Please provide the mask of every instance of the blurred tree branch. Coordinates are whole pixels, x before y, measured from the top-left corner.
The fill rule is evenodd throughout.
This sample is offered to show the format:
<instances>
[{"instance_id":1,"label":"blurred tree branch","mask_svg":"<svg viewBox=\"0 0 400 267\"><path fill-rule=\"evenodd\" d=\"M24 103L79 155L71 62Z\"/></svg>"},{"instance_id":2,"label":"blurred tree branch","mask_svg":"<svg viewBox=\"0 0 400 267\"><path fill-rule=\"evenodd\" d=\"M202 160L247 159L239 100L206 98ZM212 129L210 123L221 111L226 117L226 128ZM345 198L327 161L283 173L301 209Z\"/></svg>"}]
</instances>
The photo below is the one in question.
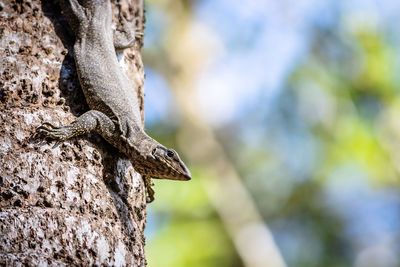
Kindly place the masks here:
<instances>
[{"instance_id":1,"label":"blurred tree branch","mask_svg":"<svg viewBox=\"0 0 400 267\"><path fill-rule=\"evenodd\" d=\"M179 107L182 111L183 117L179 138L181 144L179 148L191 161L193 165L205 170L209 177L202 182L212 204L218 213L234 244L237 251L246 267L282 267L286 265L278 249L268 228L264 222L251 197L234 167L227 158L221 146L216 139L212 129L199 115L200 109L196 105L194 87L195 78L204 64L208 52L200 39L194 30L190 21L188 11L182 3L174 1L173 8L169 8L167 13L171 21L166 34L168 40L165 49L167 55L157 56L157 65L160 57L167 57L164 67L158 71L164 72L176 95Z\"/></svg>"}]
</instances>

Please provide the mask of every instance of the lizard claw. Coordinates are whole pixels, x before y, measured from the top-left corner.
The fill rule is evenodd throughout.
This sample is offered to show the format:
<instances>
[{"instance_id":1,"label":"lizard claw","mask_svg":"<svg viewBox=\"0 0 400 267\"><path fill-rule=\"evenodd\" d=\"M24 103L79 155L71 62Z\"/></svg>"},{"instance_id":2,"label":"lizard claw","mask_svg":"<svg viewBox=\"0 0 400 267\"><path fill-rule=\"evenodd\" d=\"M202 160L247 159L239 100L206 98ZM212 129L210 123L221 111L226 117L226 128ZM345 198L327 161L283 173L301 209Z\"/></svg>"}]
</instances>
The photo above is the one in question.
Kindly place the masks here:
<instances>
[{"instance_id":1,"label":"lizard claw","mask_svg":"<svg viewBox=\"0 0 400 267\"><path fill-rule=\"evenodd\" d=\"M144 178L144 182L146 193L146 203L150 203L154 201L155 198L154 197L155 192L152 188L152 186L155 184L151 182L151 177L147 176L146 177L142 177Z\"/></svg>"},{"instance_id":2,"label":"lizard claw","mask_svg":"<svg viewBox=\"0 0 400 267\"><path fill-rule=\"evenodd\" d=\"M154 201L154 196L147 196L146 199L146 203L150 203Z\"/></svg>"},{"instance_id":3,"label":"lizard claw","mask_svg":"<svg viewBox=\"0 0 400 267\"><path fill-rule=\"evenodd\" d=\"M50 128L54 128L54 126L52 124L48 123L43 123L41 126L37 127L35 131L31 136L29 139L30 142L41 146L45 144L46 142L44 141L45 135L44 133Z\"/></svg>"},{"instance_id":4,"label":"lizard claw","mask_svg":"<svg viewBox=\"0 0 400 267\"><path fill-rule=\"evenodd\" d=\"M146 203L150 203L154 201L155 197L154 196L155 192L151 187L151 186L147 187L146 188Z\"/></svg>"},{"instance_id":5,"label":"lizard claw","mask_svg":"<svg viewBox=\"0 0 400 267\"><path fill-rule=\"evenodd\" d=\"M59 127L53 125L53 124L46 122L44 123L40 126L37 128L42 128L47 129L45 128L49 129L48 128L54 129L59 128Z\"/></svg>"},{"instance_id":6,"label":"lizard claw","mask_svg":"<svg viewBox=\"0 0 400 267\"><path fill-rule=\"evenodd\" d=\"M29 142L34 144L37 145L41 146L45 143L44 140L40 138L40 134L37 132L34 133L30 136L28 140L29 140Z\"/></svg>"},{"instance_id":7,"label":"lizard claw","mask_svg":"<svg viewBox=\"0 0 400 267\"><path fill-rule=\"evenodd\" d=\"M44 139L56 140L56 141L52 148L55 148L59 146L63 140L66 140L70 135L69 129L67 126L63 127L60 127L52 125L51 123L45 122L35 130L37 131L32 135L31 139L35 143L39 145L43 145L47 143Z\"/></svg>"},{"instance_id":8,"label":"lizard claw","mask_svg":"<svg viewBox=\"0 0 400 267\"><path fill-rule=\"evenodd\" d=\"M58 140L57 140L53 146L52 149L54 149L58 147L62 142Z\"/></svg>"}]
</instances>

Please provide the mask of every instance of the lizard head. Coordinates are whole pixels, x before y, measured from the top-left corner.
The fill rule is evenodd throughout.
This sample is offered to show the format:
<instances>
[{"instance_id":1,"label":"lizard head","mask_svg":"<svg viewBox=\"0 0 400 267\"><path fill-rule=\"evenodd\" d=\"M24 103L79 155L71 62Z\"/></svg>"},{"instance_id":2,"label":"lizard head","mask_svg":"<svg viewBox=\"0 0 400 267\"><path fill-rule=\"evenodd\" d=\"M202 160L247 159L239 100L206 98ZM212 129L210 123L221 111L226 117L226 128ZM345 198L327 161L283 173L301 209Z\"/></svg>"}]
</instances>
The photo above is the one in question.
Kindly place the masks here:
<instances>
[{"instance_id":1,"label":"lizard head","mask_svg":"<svg viewBox=\"0 0 400 267\"><path fill-rule=\"evenodd\" d=\"M190 180L192 175L184 163L180 158L177 152L172 149L169 149L161 145L159 145L152 149L152 161L155 161L156 164L152 165L151 171L152 173L150 175L160 179L181 180Z\"/></svg>"}]
</instances>

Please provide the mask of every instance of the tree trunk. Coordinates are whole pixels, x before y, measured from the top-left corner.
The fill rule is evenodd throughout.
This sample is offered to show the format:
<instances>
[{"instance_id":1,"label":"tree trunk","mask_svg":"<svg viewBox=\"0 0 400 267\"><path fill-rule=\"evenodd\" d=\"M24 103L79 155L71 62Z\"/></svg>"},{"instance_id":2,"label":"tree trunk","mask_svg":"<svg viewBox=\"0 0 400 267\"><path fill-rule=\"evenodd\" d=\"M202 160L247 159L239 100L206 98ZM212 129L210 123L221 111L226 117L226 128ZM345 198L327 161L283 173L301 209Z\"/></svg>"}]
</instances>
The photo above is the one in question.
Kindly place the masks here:
<instances>
[{"instance_id":1,"label":"tree trunk","mask_svg":"<svg viewBox=\"0 0 400 267\"><path fill-rule=\"evenodd\" d=\"M72 55L73 37L58 5L52 1L26 0L7 0L0 2L0 208L0 265L12 266L16 265L41 266L80 265L145 266L144 247L144 230L146 217L144 185L140 175L133 170L131 163L97 135L71 140L53 149L53 143L37 144L30 137L37 127L44 122L63 124L70 122L77 116L88 110L76 74ZM143 102L142 92L144 75L140 54L142 40L138 40L136 47L126 51L121 62L128 74L135 82L139 99ZM130 20L135 19L137 30L143 30L143 4L141 0L121 0L114 4L115 23L118 24L117 14L122 14Z\"/></svg>"}]
</instances>

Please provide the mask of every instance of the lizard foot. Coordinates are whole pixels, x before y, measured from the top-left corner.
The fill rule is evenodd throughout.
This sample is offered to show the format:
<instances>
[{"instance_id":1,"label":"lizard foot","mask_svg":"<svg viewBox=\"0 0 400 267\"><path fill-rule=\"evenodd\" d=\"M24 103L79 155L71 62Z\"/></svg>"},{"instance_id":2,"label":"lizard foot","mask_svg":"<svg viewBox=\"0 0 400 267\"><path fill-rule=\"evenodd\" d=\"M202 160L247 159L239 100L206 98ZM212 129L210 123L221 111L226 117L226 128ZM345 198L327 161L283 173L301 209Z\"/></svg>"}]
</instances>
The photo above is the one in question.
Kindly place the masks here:
<instances>
[{"instance_id":1,"label":"lizard foot","mask_svg":"<svg viewBox=\"0 0 400 267\"><path fill-rule=\"evenodd\" d=\"M136 38L143 38L143 34L144 35L142 31L137 31L135 28L135 22L133 21L128 21L125 17L121 15L120 18L120 23L122 27L118 28L114 31L114 46L116 50L121 50L129 48L134 46L135 44Z\"/></svg>"},{"instance_id":2,"label":"lizard foot","mask_svg":"<svg viewBox=\"0 0 400 267\"><path fill-rule=\"evenodd\" d=\"M73 122L67 125L61 126L55 126L50 123L45 123L37 128L33 138L37 138L55 140L57 141L56 146L63 141L75 137L87 134L93 131L98 133L107 139L114 134L115 126L112 120L107 116L101 112L94 110L90 110L79 117Z\"/></svg>"},{"instance_id":3,"label":"lizard foot","mask_svg":"<svg viewBox=\"0 0 400 267\"><path fill-rule=\"evenodd\" d=\"M151 177L144 177L144 181L146 193L146 202L149 203L153 202L155 198L154 197L155 192L152 188L153 184L154 185L151 181Z\"/></svg>"},{"instance_id":4,"label":"lizard foot","mask_svg":"<svg viewBox=\"0 0 400 267\"><path fill-rule=\"evenodd\" d=\"M74 134L71 128L72 127L66 126L55 126L49 123L44 123L36 129L36 131L32 137L32 138L37 140L40 139L47 139L56 140L56 142L53 148L58 146L61 142L70 138L74 136Z\"/></svg>"}]
</instances>

